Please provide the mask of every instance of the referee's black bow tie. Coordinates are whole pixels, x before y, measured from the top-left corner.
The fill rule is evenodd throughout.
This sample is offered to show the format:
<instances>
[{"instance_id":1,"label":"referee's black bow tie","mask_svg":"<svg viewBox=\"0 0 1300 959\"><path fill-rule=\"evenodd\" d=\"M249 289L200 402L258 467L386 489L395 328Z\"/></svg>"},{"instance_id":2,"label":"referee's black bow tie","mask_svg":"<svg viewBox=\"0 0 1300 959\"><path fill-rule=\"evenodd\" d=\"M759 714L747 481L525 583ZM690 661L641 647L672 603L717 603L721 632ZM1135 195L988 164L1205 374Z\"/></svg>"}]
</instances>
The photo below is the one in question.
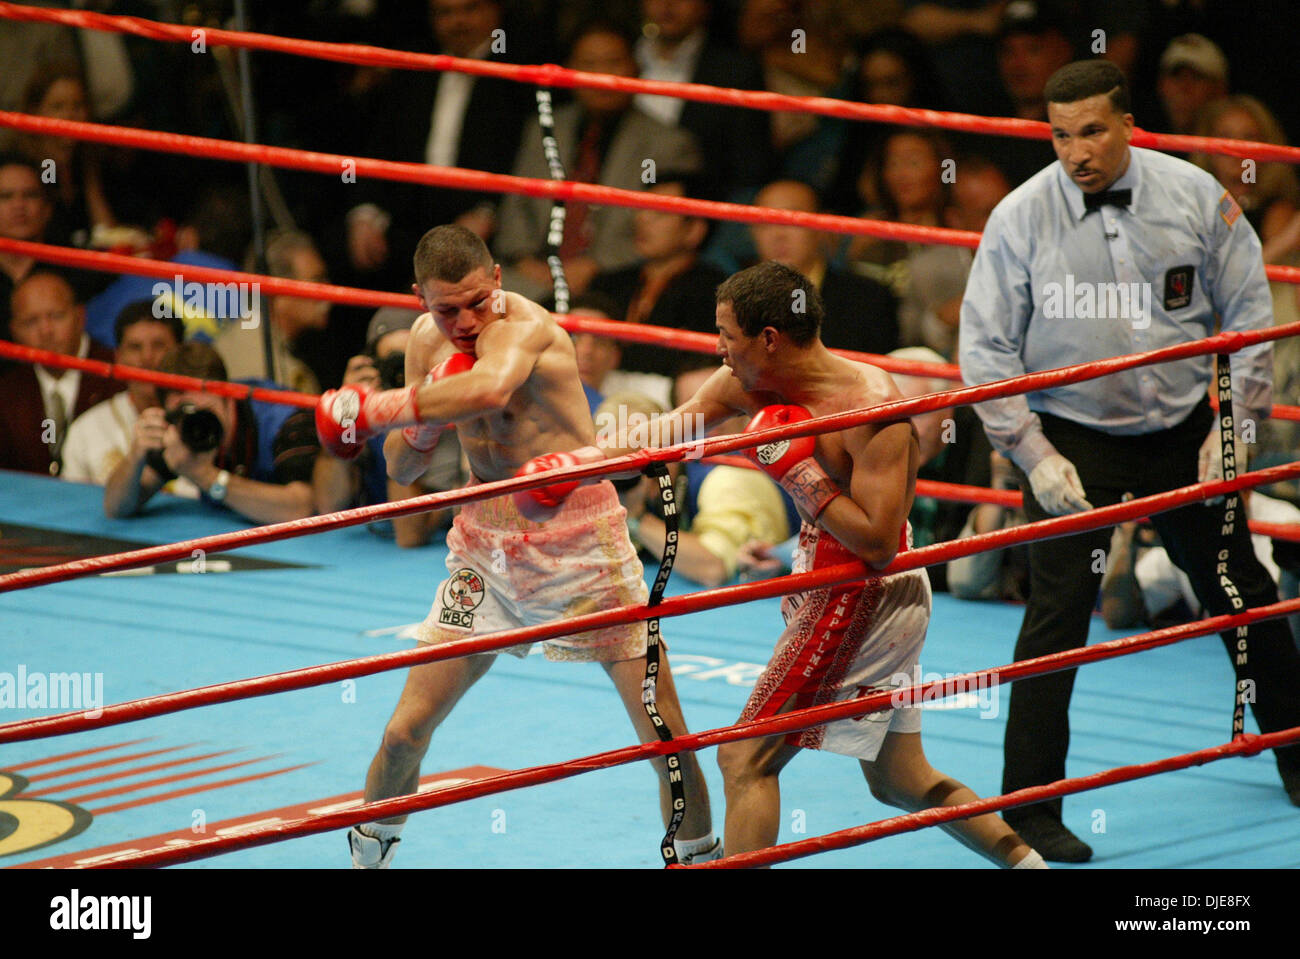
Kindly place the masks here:
<instances>
[{"instance_id":1,"label":"referee's black bow tie","mask_svg":"<svg viewBox=\"0 0 1300 959\"><path fill-rule=\"evenodd\" d=\"M1102 206L1108 204L1125 208L1131 204L1132 192L1131 188L1120 190L1104 191L1092 194L1085 193L1083 197L1085 205L1085 214L1098 209Z\"/></svg>"}]
</instances>

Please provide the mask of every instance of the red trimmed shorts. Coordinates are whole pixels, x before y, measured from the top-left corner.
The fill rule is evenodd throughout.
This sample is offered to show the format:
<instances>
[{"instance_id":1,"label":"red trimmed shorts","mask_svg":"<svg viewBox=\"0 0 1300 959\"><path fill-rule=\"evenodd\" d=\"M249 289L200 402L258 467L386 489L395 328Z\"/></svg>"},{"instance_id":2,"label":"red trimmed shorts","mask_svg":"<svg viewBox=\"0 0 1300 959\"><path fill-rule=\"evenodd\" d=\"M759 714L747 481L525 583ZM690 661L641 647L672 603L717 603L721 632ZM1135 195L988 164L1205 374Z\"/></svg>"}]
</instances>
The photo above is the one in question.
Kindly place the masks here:
<instances>
[{"instance_id":1,"label":"red trimmed shorts","mask_svg":"<svg viewBox=\"0 0 1300 959\"><path fill-rule=\"evenodd\" d=\"M914 674L930 618L931 592L925 569L919 569L785 596L781 610L787 626L739 719L746 721L775 715L794 697L794 709L837 702L907 685ZM913 707L889 708L786 736L787 744L874 760L887 732L920 732L921 712ZM804 572L853 561L857 558L825 530L803 524L793 571Z\"/></svg>"}]
</instances>

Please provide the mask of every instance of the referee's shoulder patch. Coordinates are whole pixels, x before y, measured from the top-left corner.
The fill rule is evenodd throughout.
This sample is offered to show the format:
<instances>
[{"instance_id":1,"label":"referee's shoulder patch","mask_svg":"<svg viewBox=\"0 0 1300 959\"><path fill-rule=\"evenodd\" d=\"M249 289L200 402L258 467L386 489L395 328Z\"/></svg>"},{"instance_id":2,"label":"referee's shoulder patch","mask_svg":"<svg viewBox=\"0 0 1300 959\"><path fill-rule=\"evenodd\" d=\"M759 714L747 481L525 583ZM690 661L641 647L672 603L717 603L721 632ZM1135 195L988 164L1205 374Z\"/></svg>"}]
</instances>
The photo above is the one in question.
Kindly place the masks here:
<instances>
[{"instance_id":1,"label":"referee's shoulder patch","mask_svg":"<svg viewBox=\"0 0 1300 959\"><path fill-rule=\"evenodd\" d=\"M1228 190L1225 190L1220 199L1218 205L1218 212L1229 228L1233 227L1237 219L1241 216L1242 210Z\"/></svg>"}]
</instances>

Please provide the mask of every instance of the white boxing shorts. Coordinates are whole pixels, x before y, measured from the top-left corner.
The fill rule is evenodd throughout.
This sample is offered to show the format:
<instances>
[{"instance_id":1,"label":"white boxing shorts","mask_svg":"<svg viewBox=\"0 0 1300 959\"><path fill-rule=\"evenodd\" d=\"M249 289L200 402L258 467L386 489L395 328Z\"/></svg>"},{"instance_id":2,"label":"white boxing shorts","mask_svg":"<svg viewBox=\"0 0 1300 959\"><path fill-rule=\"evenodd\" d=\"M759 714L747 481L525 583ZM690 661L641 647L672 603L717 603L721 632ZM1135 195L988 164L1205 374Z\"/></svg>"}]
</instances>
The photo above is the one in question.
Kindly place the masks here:
<instances>
[{"instance_id":1,"label":"white boxing shorts","mask_svg":"<svg viewBox=\"0 0 1300 959\"><path fill-rule=\"evenodd\" d=\"M743 722L775 715L794 697L793 709L847 700L898 687L915 672L931 612L931 591L925 569L920 569L787 595L781 604L786 627L739 720ZM920 732L921 710L910 706L883 710L788 735L787 744L849 755L868 762L875 759L887 732ZM826 531L803 524L793 572L799 573L854 561L856 557Z\"/></svg>"},{"instance_id":2,"label":"white boxing shorts","mask_svg":"<svg viewBox=\"0 0 1300 959\"><path fill-rule=\"evenodd\" d=\"M416 632L419 642L436 644L628 605L646 604L648 597L641 564L628 538L626 515L610 482L576 488L552 517L541 524L521 516L509 495L465 504L447 536L449 577L441 583L429 615ZM543 642L549 660L593 662L620 661L644 656L647 637L644 621L594 630ZM521 658L529 654L531 643L503 650Z\"/></svg>"}]
</instances>

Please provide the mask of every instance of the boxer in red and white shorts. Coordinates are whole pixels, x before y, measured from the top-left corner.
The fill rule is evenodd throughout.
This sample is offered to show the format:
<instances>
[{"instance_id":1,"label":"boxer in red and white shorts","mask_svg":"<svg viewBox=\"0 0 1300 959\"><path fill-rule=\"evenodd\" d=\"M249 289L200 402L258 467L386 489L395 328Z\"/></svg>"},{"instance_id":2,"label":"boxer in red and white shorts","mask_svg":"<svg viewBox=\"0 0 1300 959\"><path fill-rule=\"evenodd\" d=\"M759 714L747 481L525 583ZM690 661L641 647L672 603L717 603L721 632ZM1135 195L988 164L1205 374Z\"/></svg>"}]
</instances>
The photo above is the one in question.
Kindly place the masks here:
<instances>
[{"instance_id":1,"label":"boxer in red and white shorts","mask_svg":"<svg viewBox=\"0 0 1300 959\"><path fill-rule=\"evenodd\" d=\"M462 226L439 226L427 232L414 255L415 292L428 312L413 324L406 354L406 387L378 392L359 382L322 395L315 416L324 448L343 459L357 455L369 436L387 432L384 451L390 478L407 485L427 470L442 429L454 424L474 478L486 482L603 460L569 336L540 305L500 289L500 269L479 237ZM624 511L609 481L586 486L564 479L539 488L466 505L448 537L450 577L441 584L419 639L437 643L647 601L643 572L629 540ZM491 652L413 666L366 779L366 802L417 792L420 765L436 728L497 657ZM642 742L659 738L642 700L647 634L644 623L602 629L546 642L548 658L599 662L613 683ZM660 811L665 823L680 814L675 850L679 862L717 857L720 845L713 835L706 783L693 753L682 752L679 772L670 773L665 759L651 761L660 779ZM348 833L354 867L383 868L391 862L405 815L356 827ZM662 658L654 688L658 718L674 736L687 733L667 657ZM669 776L680 776L685 808L673 810ZM587 862L579 850L570 862Z\"/></svg>"},{"instance_id":2,"label":"boxer in red and white shorts","mask_svg":"<svg viewBox=\"0 0 1300 959\"><path fill-rule=\"evenodd\" d=\"M781 608L787 626L741 715L741 722L776 715L793 700L793 708L798 709L856 698L896 687L900 676L913 676L928 627L931 608L930 582L924 570L914 570L785 596ZM868 761L875 760L887 732L920 733L921 711L904 705L787 735L786 742L793 746L830 751ZM797 573L851 562L858 558L826 531L805 523L802 528L793 571Z\"/></svg>"},{"instance_id":3,"label":"boxer in red and white shorts","mask_svg":"<svg viewBox=\"0 0 1300 959\"><path fill-rule=\"evenodd\" d=\"M878 421L810 436L757 444L748 455L789 493L803 518L801 571L862 560L869 568L866 579L788 596L782 608L788 625L741 718L749 720L863 695L914 671L930 615L930 594L925 571L879 576L905 546L905 521L913 499L920 454L916 429L908 419ZM824 310L816 287L801 273L777 262L766 262L729 277L716 291L716 323L724 368L714 373L691 399L656 424L660 434L684 441L688 423L717 430L737 415L751 416L747 432L791 425L814 416L839 414L902 399L899 389L885 371L833 355L818 338ZM841 721L788 736L779 734L724 744L718 751L727 797L725 852L732 854L772 846L778 839L780 820L780 771L803 748L818 748L858 757L873 796L907 810L972 802L976 793L930 766L921 747L919 712L904 708ZM1017 868L1042 867L1042 858L996 816L987 814L943 826L956 838L999 865Z\"/></svg>"}]
</instances>

